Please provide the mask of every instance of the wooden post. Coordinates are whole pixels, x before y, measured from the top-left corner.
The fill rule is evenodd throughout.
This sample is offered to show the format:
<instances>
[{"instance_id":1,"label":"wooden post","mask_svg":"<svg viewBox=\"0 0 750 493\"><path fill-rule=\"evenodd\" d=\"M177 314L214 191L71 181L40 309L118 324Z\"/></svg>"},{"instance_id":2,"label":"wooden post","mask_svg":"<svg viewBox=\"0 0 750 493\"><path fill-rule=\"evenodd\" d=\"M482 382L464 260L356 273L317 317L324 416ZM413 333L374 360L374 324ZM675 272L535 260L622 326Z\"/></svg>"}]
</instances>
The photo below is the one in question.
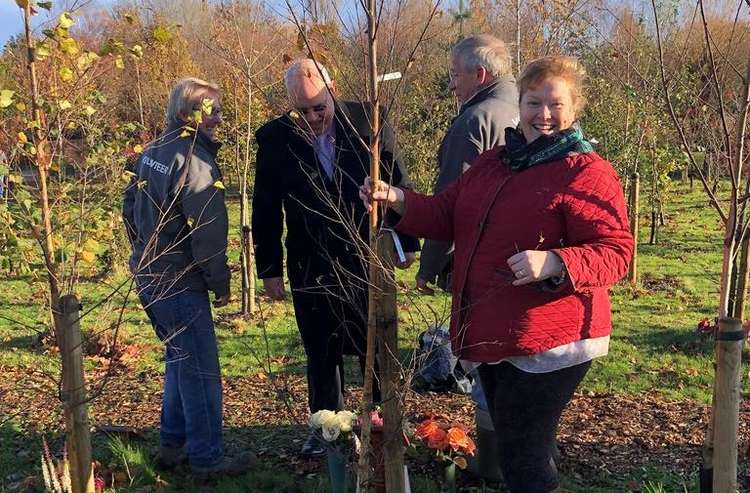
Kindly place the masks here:
<instances>
[{"instance_id":1,"label":"wooden post","mask_svg":"<svg viewBox=\"0 0 750 493\"><path fill-rule=\"evenodd\" d=\"M385 481L385 491L389 493L399 493L404 491L404 445L402 435L403 419L399 392L400 372L401 368L399 356L398 333L398 317L396 299L396 281L390 260L394 249L391 234L381 234L377 242L378 254L385 268L381 269L381 278L377 284L382 289L376 306L376 318L378 349L380 368L382 403L384 426L382 453L384 459Z\"/></svg>"},{"instance_id":2,"label":"wooden post","mask_svg":"<svg viewBox=\"0 0 750 493\"><path fill-rule=\"evenodd\" d=\"M745 339L744 330L740 319L729 317L723 317L719 319L716 346L717 363L716 372L716 402L714 422L714 453L713 492L718 493L734 493L738 491L737 476L737 442L740 395L740 377L741 355Z\"/></svg>"},{"instance_id":3,"label":"wooden post","mask_svg":"<svg viewBox=\"0 0 750 493\"><path fill-rule=\"evenodd\" d=\"M658 218L659 205L658 204L659 199L658 196L659 191L658 188L658 172L655 149L655 143L652 147L652 162L651 185L650 201L651 209L651 223L649 245L655 245L658 241L658 231L659 227Z\"/></svg>"},{"instance_id":4,"label":"wooden post","mask_svg":"<svg viewBox=\"0 0 750 493\"><path fill-rule=\"evenodd\" d=\"M240 252L241 274L241 289L242 293L241 304L241 313L245 316L252 314L256 311L255 297L254 255L252 245L251 227L249 223L249 209L246 188L241 194L241 247Z\"/></svg>"},{"instance_id":5,"label":"wooden post","mask_svg":"<svg viewBox=\"0 0 750 493\"><path fill-rule=\"evenodd\" d=\"M80 328L80 303L75 295L65 295L60 299L55 311L57 338L62 360L62 384L61 399L63 403L66 432L66 444L70 468L72 493L94 493L94 483L89 422L87 413L86 392L84 378L82 348L82 336Z\"/></svg>"},{"instance_id":6,"label":"wooden post","mask_svg":"<svg viewBox=\"0 0 750 493\"><path fill-rule=\"evenodd\" d=\"M637 283L637 257L638 253L639 215L640 176L638 172L634 172L631 176L630 198L629 202L630 222L631 231L634 241L632 259L629 268L628 278L631 285L635 286Z\"/></svg>"}]
</instances>

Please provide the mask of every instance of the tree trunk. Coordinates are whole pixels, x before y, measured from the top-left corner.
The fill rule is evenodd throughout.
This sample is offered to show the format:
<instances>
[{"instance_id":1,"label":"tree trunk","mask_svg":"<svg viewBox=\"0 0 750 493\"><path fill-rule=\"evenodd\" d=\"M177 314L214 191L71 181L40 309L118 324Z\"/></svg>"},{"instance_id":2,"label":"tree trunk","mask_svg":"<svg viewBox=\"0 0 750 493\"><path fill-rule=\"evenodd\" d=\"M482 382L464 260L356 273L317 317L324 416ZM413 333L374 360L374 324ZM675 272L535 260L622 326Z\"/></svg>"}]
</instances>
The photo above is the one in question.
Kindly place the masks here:
<instances>
[{"instance_id":1,"label":"tree trunk","mask_svg":"<svg viewBox=\"0 0 750 493\"><path fill-rule=\"evenodd\" d=\"M134 64L136 71L136 84L138 105L140 122L142 127L145 128L145 121L143 104L142 93L142 88L141 77L140 73L139 60L135 58Z\"/></svg>"},{"instance_id":2,"label":"tree trunk","mask_svg":"<svg viewBox=\"0 0 750 493\"><path fill-rule=\"evenodd\" d=\"M521 54L521 27L520 4L520 0L516 0L515 4L516 26L516 72L517 76L520 75L522 67Z\"/></svg>"},{"instance_id":3,"label":"tree trunk","mask_svg":"<svg viewBox=\"0 0 750 493\"><path fill-rule=\"evenodd\" d=\"M740 262L737 270L735 296L732 312L734 318L741 320L745 320L745 313L746 299L748 295L748 282L750 278L748 267L750 264L750 234L746 234L741 244Z\"/></svg>"},{"instance_id":4,"label":"tree trunk","mask_svg":"<svg viewBox=\"0 0 750 493\"><path fill-rule=\"evenodd\" d=\"M248 93L247 104L247 128L246 132L244 164L239 177L240 188L241 220L241 259L242 298L241 311L243 316L248 316L256 311L255 292L254 255L250 219L248 189L248 175L250 164L250 150L252 139L252 128L251 124L252 114L252 97L253 93L250 73L248 67L247 80L247 89Z\"/></svg>"},{"instance_id":5,"label":"tree trunk","mask_svg":"<svg viewBox=\"0 0 750 493\"><path fill-rule=\"evenodd\" d=\"M373 386L377 325L377 314L380 284L376 284L381 277L381 266L377 256L378 248L378 207L374 204L370 213L369 234L370 257L369 263L368 317L367 330L366 355L361 413L362 421L358 485L362 493L371 492L373 487L371 462L371 412L373 408ZM366 0L368 28L367 33L368 38L367 77L371 110L370 149L370 176L374 183L380 179L379 124L379 108L377 70L377 10L375 0Z\"/></svg>"},{"instance_id":6,"label":"tree trunk","mask_svg":"<svg viewBox=\"0 0 750 493\"><path fill-rule=\"evenodd\" d=\"M60 287L53 243L53 232L51 222L51 212L48 193L48 179L49 159L47 153L47 138L44 129L46 125L41 106L35 59L35 42L32 35L31 17L31 2L27 2L24 8L24 30L27 49L27 67L30 79L32 107L32 120L37 123L34 129L34 142L36 149L36 156L35 160L39 181L39 189L38 204L40 208L42 217L42 227L34 226L32 232L42 250L43 257L47 271L49 290L49 304L51 311L57 306L60 296ZM52 317L54 325L54 315Z\"/></svg>"}]
</instances>

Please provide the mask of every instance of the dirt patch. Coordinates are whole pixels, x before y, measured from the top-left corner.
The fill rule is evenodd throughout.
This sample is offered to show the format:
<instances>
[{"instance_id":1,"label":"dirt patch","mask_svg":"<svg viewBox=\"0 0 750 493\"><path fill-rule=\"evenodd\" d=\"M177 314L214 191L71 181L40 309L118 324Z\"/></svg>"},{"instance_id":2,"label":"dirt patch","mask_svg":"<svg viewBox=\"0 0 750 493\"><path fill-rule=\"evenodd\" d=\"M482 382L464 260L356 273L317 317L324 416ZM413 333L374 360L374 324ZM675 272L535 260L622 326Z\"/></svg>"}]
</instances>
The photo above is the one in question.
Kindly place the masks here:
<instances>
[{"instance_id":1,"label":"dirt patch","mask_svg":"<svg viewBox=\"0 0 750 493\"><path fill-rule=\"evenodd\" d=\"M708 417L708 407L694 402L668 402L657 393L646 393L632 397L604 394L578 393L563 416L559 437L562 471L585 482L606 476L628 479L639 467L660 467L687 480L696 474L700 461L700 450ZM260 373L242 378L225 379L225 426L229 428L227 439L249 447L270 460L284 460L297 472L320 466L306 464L297 458L297 452L306 433L307 406L305 378L297 375L270 376ZM119 366L107 383L105 390L91 405L91 421L94 426L114 425L142 429L154 429L158 426L161 378L158 374L133 371ZM34 370L0 367L5 377L0 383L0 416L15 416L27 433L55 433L62 429L56 381ZM429 412L443 414L472 428L474 407L468 396L429 393L409 395L406 401L407 417ZM743 402L741 408L739 437L741 450L745 451L750 440L750 404ZM356 407L361 394L359 387L350 387L346 402L350 409ZM741 491L748 491L750 480L747 468L741 467ZM18 447L24 448L24 441L16 441ZM746 461L745 454L741 454L740 463ZM275 427L284 432L273 433Z\"/></svg>"},{"instance_id":2,"label":"dirt patch","mask_svg":"<svg viewBox=\"0 0 750 493\"><path fill-rule=\"evenodd\" d=\"M642 288L652 293L659 292L671 295L675 295L683 291L684 291L684 283L679 277L672 275L668 275L656 277L645 272L641 279L641 284Z\"/></svg>"}]
</instances>

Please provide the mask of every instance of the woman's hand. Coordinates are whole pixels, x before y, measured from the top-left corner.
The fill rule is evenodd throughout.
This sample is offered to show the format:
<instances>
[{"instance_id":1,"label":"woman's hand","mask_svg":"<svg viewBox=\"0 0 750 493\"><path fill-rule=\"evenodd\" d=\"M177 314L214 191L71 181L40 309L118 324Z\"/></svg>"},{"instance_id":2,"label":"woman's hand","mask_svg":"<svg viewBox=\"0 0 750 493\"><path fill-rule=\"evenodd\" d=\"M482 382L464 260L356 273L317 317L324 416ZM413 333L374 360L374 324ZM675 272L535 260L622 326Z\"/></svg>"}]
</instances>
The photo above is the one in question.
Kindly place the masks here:
<instances>
[{"instance_id":1,"label":"woman's hand","mask_svg":"<svg viewBox=\"0 0 750 493\"><path fill-rule=\"evenodd\" d=\"M519 286L541 281L552 277L561 276L563 268L563 263L559 256L552 251L526 250L510 257L507 262L516 279L511 283L515 286Z\"/></svg>"},{"instance_id":2,"label":"woman's hand","mask_svg":"<svg viewBox=\"0 0 750 493\"><path fill-rule=\"evenodd\" d=\"M383 202L400 214L404 212L404 195L402 190L383 181L379 180L375 183L370 177L366 177L364 184L360 188L359 195L368 211L372 211L372 201Z\"/></svg>"}]
</instances>

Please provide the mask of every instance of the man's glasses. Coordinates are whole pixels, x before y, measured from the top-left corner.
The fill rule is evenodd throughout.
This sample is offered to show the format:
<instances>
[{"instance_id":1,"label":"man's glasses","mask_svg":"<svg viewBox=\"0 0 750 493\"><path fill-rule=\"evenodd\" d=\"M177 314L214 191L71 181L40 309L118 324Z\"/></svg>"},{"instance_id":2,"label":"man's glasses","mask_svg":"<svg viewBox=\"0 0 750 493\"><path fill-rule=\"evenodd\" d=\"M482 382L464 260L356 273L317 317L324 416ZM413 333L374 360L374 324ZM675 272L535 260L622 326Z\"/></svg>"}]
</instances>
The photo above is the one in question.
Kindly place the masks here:
<instances>
[{"instance_id":1,"label":"man's glasses","mask_svg":"<svg viewBox=\"0 0 750 493\"><path fill-rule=\"evenodd\" d=\"M300 107L296 108L296 111L303 115L307 115L310 111L311 112L319 114L325 113L328 108L327 104L322 104L309 107Z\"/></svg>"}]
</instances>

